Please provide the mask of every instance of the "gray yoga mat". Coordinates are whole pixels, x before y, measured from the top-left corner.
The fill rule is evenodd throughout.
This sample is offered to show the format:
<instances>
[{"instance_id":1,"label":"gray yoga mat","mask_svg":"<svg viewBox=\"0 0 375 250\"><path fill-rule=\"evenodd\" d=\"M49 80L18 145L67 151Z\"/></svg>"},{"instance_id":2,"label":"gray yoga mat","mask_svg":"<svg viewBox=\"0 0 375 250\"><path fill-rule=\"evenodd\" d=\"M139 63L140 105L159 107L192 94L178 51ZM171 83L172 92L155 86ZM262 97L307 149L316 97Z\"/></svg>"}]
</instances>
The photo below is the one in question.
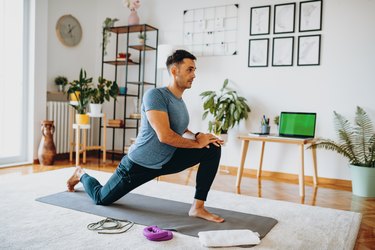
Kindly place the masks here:
<instances>
[{"instance_id":1,"label":"gray yoga mat","mask_svg":"<svg viewBox=\"0 0 375 250\"><path fill-rule=\"evenodd\" d=\"M126 195L116 202L108 206L95 205L87 194L82 189L75 192L62 192L43 197L36 199L37 201L45 203L105 217L109 217L115 219L132 221L138 224L147 225L156 225L160 228L172 230L184 234L197 237L199 231L240 229L249 229L254 232L258 232L262 238L277 224L277 220L272 218L250 214L243 213L215 208L206 208L211 212L221 216L225 218L225 222L221 223L210 222L205 220L188 216L187 214L190 208L191 204L130 193Z\"/></svg>"}]
</instances>

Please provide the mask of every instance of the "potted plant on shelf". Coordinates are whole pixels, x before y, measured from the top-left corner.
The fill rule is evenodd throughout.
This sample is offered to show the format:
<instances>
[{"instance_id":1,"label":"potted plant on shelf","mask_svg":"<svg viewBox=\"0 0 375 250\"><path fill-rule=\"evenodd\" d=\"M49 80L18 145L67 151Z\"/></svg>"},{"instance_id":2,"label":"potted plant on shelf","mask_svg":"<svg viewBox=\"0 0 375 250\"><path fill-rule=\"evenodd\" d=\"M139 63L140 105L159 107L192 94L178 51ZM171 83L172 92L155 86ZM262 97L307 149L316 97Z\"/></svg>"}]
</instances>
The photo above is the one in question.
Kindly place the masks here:
<instances>
[{"instance_id":1,"label":"potted plant on shelf","mask_svg":"<svg viewBox=\"0 0 375 250\"><path fill-rule=\"evenodd\" d=\"M219 92L213 91L206 91L200 94L200 95L204 101L203 106L205 112L203 113L202 117L203 121L210 113L214 119L209 121L208 128L209 131L217 135L226 134L229 129L233 127L237 124L242 120L248 118L248 114L251 110L247 104L245 98L238 95L236 91L233 90L228 87L229 80L225 79L222 87Z\"/></svg>"},{"instance_id":2,"label":"potted plant on shelf","mask_svg":"<svg viewBox=\"0 0 375 250\"><path fill-rule=\"evenodd\" d=\"M69 99L69 96L73 96L77 99L76 100L75 102L71 102L70 104L76 111L77 112L76 117L76 123L81 124L89 124L89 117L87 114L87 107L91 97L92 87L91 88L92 78L87 78L85 70L81 69L80 71L79 80L75 80L72 82L68 83L68 88L67 93Z\"/></svg>"},{"instance_id":3,"label":"potted plant on shelf","mask_svg":"<svg viewBox=\"0 0 375 250\"><path fill-rule=\"evenodd\" d=\"M101 114L102 106L102 104L106 101L110 101L110 98L116 99L119 93L119 88L116 82L115 81L113 82L105 79L101 77L98 78L98 83L96 87L92 88L90 95L91 95L90 112L92 115L96 116Z\"/></svg>"},{"instance_id":4,"label":"potted plant on shelf","mask_svg":"<svg viewBox=\"0 0 375 250\"><path fill-rule=\"evenodd\" d=\"M58 86L58 91L60 92L64 92L64 88L66 84L67 86L68 81L66 77L64 76L57 76L54 80L55 84Z\"/></svg>"},{"instance_id":5,"label":"potted plant on shelf","mask_svg":"<svg viewBox=\"0 0 375 250\"><path fill-rule=\"evenodd\" d=\"M335 127L339 140L336 142L329 139L319 139L311 146L308 148L321 148L333 151L343 156L349 160L349 166L351 170L352 184L352 190L354 195L366 197L375 197L375 134L373 125L368 115L361 107L357 107L355 118L355 125L353 126L345 117L334 111L334 117Z\"/></svg>"},{"instance_id":6,"label":"potted plant on shelf","mask_svg":"<svg viewBox=\"0 0 375 250\"><path fill-rule=\"evenodd\" d=\"M142 45L144 45L147 38L146 33L147 32L140 32L138 35L139 43Z\"/></svg>"}]
</instances>

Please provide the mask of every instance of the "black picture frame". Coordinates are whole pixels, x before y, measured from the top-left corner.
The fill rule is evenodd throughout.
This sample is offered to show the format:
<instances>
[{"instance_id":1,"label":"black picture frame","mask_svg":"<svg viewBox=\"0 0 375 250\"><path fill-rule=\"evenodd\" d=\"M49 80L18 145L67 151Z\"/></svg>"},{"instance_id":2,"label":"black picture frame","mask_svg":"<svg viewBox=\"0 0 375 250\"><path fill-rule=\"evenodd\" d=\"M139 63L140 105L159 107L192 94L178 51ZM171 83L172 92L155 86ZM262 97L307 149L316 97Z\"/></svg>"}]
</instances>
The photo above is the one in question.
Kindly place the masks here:
<instances>
[{"instance_id":1,"label":"black picture frame","mask_svg":"<svg viewBox=\"0 0 375 250\"><path fill-rule=\"evenodd\" d=\"M271 7L272 6L268 5L267 6L263 6L251 7L250 10L250 36L261 35L266 35L270 34L270 30L271 12Z\"/></svg>"},{"instance_id":2,"label":"black picture frame","mask_svg":"<svg viewBox=\"0 0 375 250\"><path fill-rule=\"evenodd\" d=\"M303 32L318 31L322 30L322 18L323 2L320 0L314 0L312 1L308 1L300 2L299 9L299 32Z\"/></svg>"},{"instance_id":3,"label":"black picture frame","mask_svg":"<svg viewBox=\"0 0 375 250\"><path fill-rule=\"evenodd\" d=\"M297 63L298 66L315 66L320 65L321 42L321 35L306 35L304 36L299 36L298 39Z\"/></svg>"},{"instance_id":4,"label":"black picture frame","mask_svg":"<svg viewBox=\"0 0 375 250\"><path fill-rule=\"evenodd\" d=\"M295 31L295 21L296 3L287 3L283 4L280 4L274 5L274 18L273 33L276 34L294 33Z\"/></svg>"},{"instance_id":5,"label":"black picture frame","mask_svg":"<svg viewBox=\"0 0 375 250\"><path fill-rule=\"evenodd\" d=\"M287 37L277 37L273 38L272 49L272 66L277 67L289 66L293 66L294 52L294 38L293 36L289 36Z\"/></svg>"},{"instance_id":6,"label":"black picture frame","mask_svg":"<svg viewBox=\"0 0 375 250\"><path fill-rule=\"evenodd\" d=\"M262 38L260 39L249 39L248 63L248 67L268 67L269 49L269 38Z\"/></svg>"}]
</instances>

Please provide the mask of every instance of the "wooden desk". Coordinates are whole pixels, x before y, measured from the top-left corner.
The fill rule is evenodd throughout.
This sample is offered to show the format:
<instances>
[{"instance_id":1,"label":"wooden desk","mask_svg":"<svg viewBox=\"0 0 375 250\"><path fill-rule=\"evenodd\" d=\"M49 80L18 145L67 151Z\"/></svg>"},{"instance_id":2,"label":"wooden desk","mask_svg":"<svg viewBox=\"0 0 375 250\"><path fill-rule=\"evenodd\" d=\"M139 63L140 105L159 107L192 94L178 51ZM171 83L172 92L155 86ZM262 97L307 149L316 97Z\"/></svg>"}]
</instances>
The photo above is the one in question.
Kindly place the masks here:
<instances>
[{"instance_id":1,"label":"wooden desk","mask_svg":"<svg viewBox=\"0 0 375 250\"><path fill-rule=\"evenodd\" d=\"M258 181L261 181L261 176L263 160L265 144L267 142L272 142L290 144L295 144L299 146L300 150L301 161L301 165L299 173L299 193L301 197L305 197L304 172L304 155L305 145L312 144L314 143L314 139L305 139L289 138L274 136L261 136L244 135L237 137L242 140L241 161L237 172L236 189L240 188L241 180L242 176L247 153L250 141L258 141L262 143L260 162L259 167L257 171L257 177ZM311 149L312 153L313 163L313 179L314 187L317 187L318 183L316 153L316 149Z\"/></svg>"}]
</instances>

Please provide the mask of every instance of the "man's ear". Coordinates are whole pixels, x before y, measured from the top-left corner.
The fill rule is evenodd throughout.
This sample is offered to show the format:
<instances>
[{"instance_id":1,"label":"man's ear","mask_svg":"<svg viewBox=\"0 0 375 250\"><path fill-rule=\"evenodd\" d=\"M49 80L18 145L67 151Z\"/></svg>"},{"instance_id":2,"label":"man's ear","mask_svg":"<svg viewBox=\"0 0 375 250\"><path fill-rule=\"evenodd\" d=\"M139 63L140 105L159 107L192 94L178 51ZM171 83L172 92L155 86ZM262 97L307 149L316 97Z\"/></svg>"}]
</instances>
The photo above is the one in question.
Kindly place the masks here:
<instances>
[{"instance_id":1,"label":"man's ear","mask_svg":"<svg viewBox=\"0 0 375 250\"><path fill-rule=\"evenodd\" d=\"M175 76L177 71L177 67L174 63L174 65L172 65L170 69L171 75Z\"/></svg>"}]
</instances>

